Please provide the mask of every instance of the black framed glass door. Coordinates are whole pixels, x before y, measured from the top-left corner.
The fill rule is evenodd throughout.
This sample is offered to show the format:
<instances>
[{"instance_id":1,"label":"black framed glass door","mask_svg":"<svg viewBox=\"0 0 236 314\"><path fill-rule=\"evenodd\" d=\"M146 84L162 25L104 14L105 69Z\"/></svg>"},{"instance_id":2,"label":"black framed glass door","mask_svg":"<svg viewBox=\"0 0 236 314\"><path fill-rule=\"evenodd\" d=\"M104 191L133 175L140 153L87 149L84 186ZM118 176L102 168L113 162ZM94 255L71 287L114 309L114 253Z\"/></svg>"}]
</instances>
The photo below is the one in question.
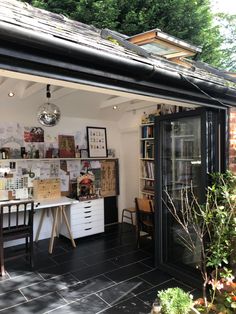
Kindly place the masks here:
<instances>
[{"instance_id":1,"label":"black framed glass door","mask_svg":"<svg viewBox=\"0 0 236 314\"><path fill-rule=\"evenodd\" d=\"M171 273L172 275L183 278L197 281L197 276L196 266L199 262L201 258L198 250L195 252L190 252L186 247L181 240L182 232L181 228L168 209L166 205L168 202L167 198L170 197L178 211L181 205L181 194L183 190L193 189L195 195L198 199L200 203L204 202L209 172L219 171L220 158L219 157L219 121L218 112L210 111L203 109L198 109L190 111L158 117L155 124L157 144L156 145L156 195L155 199L156 221L156 259L157 265Z\"/></svg>"}]
</instances>

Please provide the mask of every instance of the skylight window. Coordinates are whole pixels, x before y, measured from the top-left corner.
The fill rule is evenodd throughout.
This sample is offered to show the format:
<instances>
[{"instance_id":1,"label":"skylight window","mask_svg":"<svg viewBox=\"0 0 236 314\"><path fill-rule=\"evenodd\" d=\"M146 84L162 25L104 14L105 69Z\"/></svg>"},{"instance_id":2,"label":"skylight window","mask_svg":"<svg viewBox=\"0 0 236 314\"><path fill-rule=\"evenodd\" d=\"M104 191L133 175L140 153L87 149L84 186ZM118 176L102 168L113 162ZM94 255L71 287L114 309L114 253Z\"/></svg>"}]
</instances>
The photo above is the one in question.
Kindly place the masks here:
<instances>
[{"instance_id":1,"label":"skylight window","mask_svg":"<svg viewBox=\"0 0 236 314\"><path fill-rule=\"evenodd\" d=\"M128 38L129 41L143 48L152 54L166 57L168 59L184 57L193 56L197 53L201 52L201 48L190 44L186 42L163 32L158 29L154 29L147 32L136 35Z\"/></svg>"}]
</instances>

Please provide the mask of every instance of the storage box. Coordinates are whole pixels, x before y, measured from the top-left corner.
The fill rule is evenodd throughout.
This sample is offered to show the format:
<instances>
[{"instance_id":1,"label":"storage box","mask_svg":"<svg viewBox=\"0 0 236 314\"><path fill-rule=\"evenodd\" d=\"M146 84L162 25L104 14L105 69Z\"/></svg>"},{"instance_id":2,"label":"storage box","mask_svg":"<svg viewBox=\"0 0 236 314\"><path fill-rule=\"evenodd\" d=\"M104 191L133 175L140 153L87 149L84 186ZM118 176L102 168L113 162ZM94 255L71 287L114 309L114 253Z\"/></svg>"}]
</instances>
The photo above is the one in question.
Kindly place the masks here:
<instances>
[{"instance_id":1,"label":"storage box","mask_svg":"<svg viewBox=\"0 0 236 314\"><path fill-rule=\"evenodd\" d=\"M59 177L54 179L34 180L33 183L33 193L34 199L53 199L60 198L61 196L61 186Z\"/></svg>"}]
</instances>

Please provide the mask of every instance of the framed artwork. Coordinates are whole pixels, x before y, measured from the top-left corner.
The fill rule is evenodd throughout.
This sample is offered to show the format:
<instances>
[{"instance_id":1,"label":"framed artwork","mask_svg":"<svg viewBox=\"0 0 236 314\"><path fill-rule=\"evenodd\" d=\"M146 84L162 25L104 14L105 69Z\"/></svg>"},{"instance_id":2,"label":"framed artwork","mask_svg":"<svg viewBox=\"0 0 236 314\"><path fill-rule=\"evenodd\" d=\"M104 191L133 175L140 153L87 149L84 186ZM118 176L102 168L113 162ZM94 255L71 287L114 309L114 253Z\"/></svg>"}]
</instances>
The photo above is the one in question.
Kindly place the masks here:
<instances>
[{"instance_id":1,"label":"framed artwork","mask_svg":"<svg viewBox=\"0 0 236 314\"><path fill-rule=\"evenodd\" d=\"M75 145L74 136L66 135L60 135L58 136L59 152L59 157L62 158L74 158L75 156Z\"/></svg>"},{"instance_id":2,"label":"framed artwork","mask_svg":"<svg viewBox=\"0 0 236 314\"><path fill-rule=\"evenodd\" d=\"M107 145L106 128L96 127L87 127L87 131L88 151L88 157L92 157L90 158L97 157L107 157Z\"/></svg>"},{"instance_id":3,"label":"framed artwork","mask_svg":"<svg viewBox=\"0 0 236 314\"><path fill-rule=\"evenodd\" d=\"M118 160L114 159L116 160L103 160L101 163L101 190L100 192L102 197L106 197L115 196L119 194L119 190L118 173Z\"/></svg>"}]
</instances>

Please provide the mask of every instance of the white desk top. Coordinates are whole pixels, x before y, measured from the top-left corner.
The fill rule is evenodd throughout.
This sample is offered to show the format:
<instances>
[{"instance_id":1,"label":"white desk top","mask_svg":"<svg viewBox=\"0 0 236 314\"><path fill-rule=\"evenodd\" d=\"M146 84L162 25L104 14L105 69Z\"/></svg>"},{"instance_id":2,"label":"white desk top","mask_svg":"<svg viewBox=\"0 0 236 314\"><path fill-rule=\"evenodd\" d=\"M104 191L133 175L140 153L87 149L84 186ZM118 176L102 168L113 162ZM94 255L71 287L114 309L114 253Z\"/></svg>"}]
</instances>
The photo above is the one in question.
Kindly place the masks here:
<instances>
[{"instance_id":1,"label":"white desk top","mask_svg":"<svg viewBox=\"0 0 236 314\"><path fill-rule=\"evenodd\" d=\"M60 206L67 205L75 204L79 202L78 200L72 199L69 198L64 196L56 199L35 200L34 201L34 208L36 209L40 209L54 207ZM30 201L30 199L24 199L20 200L12 200L0 202L0 205L9 205L13 203L20 203L24 201ZM14 212L14 208L12 208L13 210Z\"/></svg>"},{"instance_id":2,"label":"white desk top","mask_svg":"<svg viewBox=\"0 0 236 314\"><path fill-rule=\"evenodd\" d=\"M65 205L69 205L79 203L79 201L74 199L69 198L64 196L56 199L48 199L35 201L34 205L35 209L41 209L51 207L61 206Z\"/></svg>"}]
</instances>

